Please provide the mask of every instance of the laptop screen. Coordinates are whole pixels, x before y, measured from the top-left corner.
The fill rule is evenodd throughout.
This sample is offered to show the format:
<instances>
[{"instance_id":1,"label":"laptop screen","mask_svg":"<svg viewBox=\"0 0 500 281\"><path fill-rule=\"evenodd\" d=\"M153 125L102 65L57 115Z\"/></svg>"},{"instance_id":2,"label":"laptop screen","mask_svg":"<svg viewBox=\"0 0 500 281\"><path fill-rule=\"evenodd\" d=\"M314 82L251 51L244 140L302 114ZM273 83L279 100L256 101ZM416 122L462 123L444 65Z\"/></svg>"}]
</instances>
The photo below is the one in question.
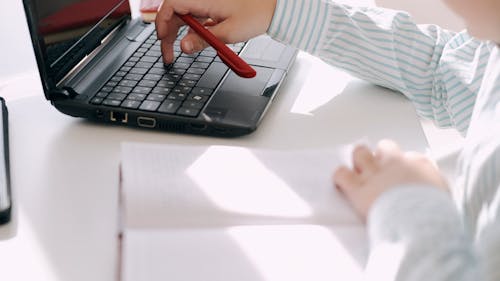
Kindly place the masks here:
<instances>
[{"instance_id":1,"label":"laptop screen","mask_svg":"<svg viewBox=\"0 0 500 281\"><path fill-rule=\"evenodd\" d=\"M119 24L130 17L130 9L128 0L33 0L31 8L31 24L32 32L36 32L39 48L37 56L39 60L39 67L43 67L47 79L51 81L52 87L56 84L74 67L93 50L98 47L105 36Z\"/></svg>"}]
</instances>

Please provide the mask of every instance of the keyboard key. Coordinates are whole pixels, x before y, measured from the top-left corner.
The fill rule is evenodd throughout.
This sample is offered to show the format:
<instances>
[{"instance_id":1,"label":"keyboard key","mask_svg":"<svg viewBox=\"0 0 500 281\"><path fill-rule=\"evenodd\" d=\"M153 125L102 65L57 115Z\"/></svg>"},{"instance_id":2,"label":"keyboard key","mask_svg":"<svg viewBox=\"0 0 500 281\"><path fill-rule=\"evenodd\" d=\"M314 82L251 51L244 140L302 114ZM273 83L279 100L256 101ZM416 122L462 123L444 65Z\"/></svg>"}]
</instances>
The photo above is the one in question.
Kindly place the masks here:
<instances>
[{"instance_id":1,"label":"keyboard key","mask_svg":"<svg viewBox=\"0 0 500 281\"><path fill-rule=\"evenodd\" d=\"M105 92L108 93L112 91L113 89L113 87L108 86L104 86L101 90L101 92Z\"/></svg>"},{"instance_id":2,"label":"keyboard key","mask_svg":"<svg viewBox=\"0 0 500 281\"><path fill-rule=\"evenodd\" d=\"M229 45L228 47L236 53L239 53L241 51L242 47L243 46L233 45Z\"/></svg>"},{"instance_id":3,"label":"keyboard key","mask_svg":"<svg viewBox=\"0 0 500 281\"><path fill-rule=\"evenodd\" d=\"M137 93L132 93L127 96L127 99L131 100L142 101L146 98L147 94Z\"/></svg>"},{"instance_id":4,"label":"keyboard key","mask_svg":"<svg viewBox=\"0 0 500 281\"><path fill-rule=\"evenodd\" d=\"M186 70L185 69L177 68L171 68L166 72L169 74L176 75L174 74L180 75L184 74Z\"/></svg>"},{"instance_id":5,"label":"keyboard key","mask_svg":"<svg viewBox=\"0 0 500 281\"><path fill-rule=\"evenodd\" d=\"M217 52L216 52L213 50L211 50L207 48L208 49L203 50L201 53L201 55L211 57L213 57L217 56Z\"/></svg>"},{"instance_id":6,"label":"keyboard key","mask_svg":"<svg viewBox=\"0 0 500 281\"><path fill-rule=\"evenodd\" d=\"M199 56L194 60L197 62L208 63L212 62L213 58L211 57L209 57L201 55Z\"/></svg>"},{"instance_id":7,"label":"keyboard key","mask_svg":"<svg viewBox=\"0 0 500 281\"><path fill-rule=\"evenodd\" d=\"M211 89L199 87L196 87L192 89L191 93L195 95L199 95L208 96L212 94L213 92L213 90Z\"/></svg>"},{"instance_id":8,"label":"keyboard key","mask_svg":"<svg viewBox=\"0 0 500 281\"><path fill-rule=\"evenodd\" d=\"M118 83L119 82L113 81L108 81L106 84L106 86L113 87L115 87Z\"/></svg>"},{"instance_id":9,"label":"keyboard key","mask_svg":"<svg viewBox=\"0 0 500 281\"><path fill-rule=\"evenodd\" d=\"M129 62L127 62L123 65L126 67L132 67L137 63L133 62L128 61Z\"/></svg>"},{"instance_id":10,"label":"keyboard key","mask_svg":"<svg viewBox=\"0 0 500 281\"><path fill-rule=\"evenodd\" d=\"M146 80L159 81L162 77L162 75L156 74L147 74L142 78Z\"/></svg>"},{"instance_id":11,"label":"keyboard key","mask_svg":"<svg viewBox=\"0 0 500 281\"><path fill-rule=\"evenodd\" d=\"M119 100L120 101L124 100L127 96L126 94L118 93L114 92L110 94L107 97L107 99Z\"/></svg>"},{"instance_id":12,"label":"keyboard key","mask_svg":"<svg viewBox=\"0 0 500 281\"><path fill-rule=\"evenodd\" d=\"M157 94L168 95L171 91L171 89L170 88L160 87L158 86L153 89L152 89L151 93Z\"/></svg>"},{"instance_id":13,"label":"keyboard key","mask_svg":"<svg viewBox=\"0 0 500 281\"><path fill-rule=\"evenodd\" d=\"M176 62L170 66L173 68L186 69L187 69L191 66L190 65L189 63L178 62Z\"/></svg>"},{"instance_id":14,"label":"keyboard key","mask_svg":"<svg viewBox=\"0 0 500 281\"><path fill-rule=\"evenodd\" d=\"M160 57L162 55L160 51L152 50L150 50L144 54L147 56L156 57Z\"/></svg>"},{"instance_id":15,"label":"keyboard key","mask_svg":"<svg viewBox=\"0 0 500 281\"><path fill-rule=\"evenodd\" d=\"M117 86L115 87L113 92L127 94L131 92L132 91L132 87L122 86Z\"/></svg>"},{"instance_id":16,"label":"keyboard key","mask_svg":"<svg viewBox=\"0 0 500 281\"><path fill-rule=\"evenodd\" d=\"M199 87L215 89L225 74L228 69L228 67L222 63L215 62L210 65L210 66L203 75L200 79L197 85Z\"/></svg>"},{"instance_id":17,"label":"keyboard key","mask_svg":"<svg viewBox=\"0 0 500 281\"><path fill-rule=\"evenodd\" d=\"M146 57L142 57L140 60L140 62L147 62L154 63L159 59L156 57L152 57L144 56Z\"/></svg>"},{"instance_id":18,"label":"keyboard key","mask_svg":"<svg viewBox=\"0 0 500 281\"><path fill-rule=\"evenodd\" d=\"M142 80L142 76L144 75L138 74L134 74L131 73L127 74L124 78L124 79L129 80L138 81Z\"/></svg>"},{"instance_id":19,"label":"keyboard key","mask_svg":"<svg viewBox=\"0 0 500 281\"><path fill-rule=\"evenodd\" d=\"M178 109L177 114L180 115L191 117L196 117L200 111L200 109L184 107L182 107Z\"/></svg>"},{"instance_id":20,"label":"keyboard key","mask_svg":"<svg viewBox=\"0 0 500 281\"><path fill-rule=\"evenodd\" d=\"M189 73L186 73L186 74L182 76L185 79L189 80L193 80L197 81L201 79L202 75Z\"/></svg>"},{"instance_id":21,"label":"keyboard key","mask_svg":"<svg viewBox=\"0 0 500 281\"><path fill-rule=\"evenodd\" d=\"M150 87L137 86L139 87L135 87L132 91L132 93L145 94L147 95L148 94L152 91L152 88Z\"/></svg>"},{"instance_id":22,"label":"keyboard key","mask_svg":"<svg viewBox=\"0 0 500 281\"><path fill-rule=\"evenodd\" d=\"M164 75L162 79L163 80L169 81L173 81L177 82L179 79L180 81L181 75L175 74L170 74L168 73Z\"/></svg>"},{"instance_id":23,"label":"keyboard key","mask_svg":"<svg viewBox=\"0 0 500 281\"><path fill-rule=\"evenodd\" d=\"M159 112L170 114L174 114L181 105L181 103L180 101L170 100L165 100L158 109L158 113Z\"/></svg>"},{"instance_id":24,"label":"keyboard key","mask_svg":"<svg viewBox=\"0 0 500 281\"><path fill-rule=\"evenodd\" d=\"M119 71L115 73L115 76L120 77L122 77L126 75L128 73L124 71Z\"/></svg>"},{"instance_id":25,"label":"keyboard key","mask_svg":"<svg viewBox=\"0 0 500 281\"><path fill-rule=\"evenodd\" d=\"M158 94L152 93L147 96L147 100L157 101L161 102L165 99L167 95L163 94Z\"/></svg>"},{"instance_id":26,"label":"keyboard key","mask_svg":"<svg viewBox=\"0 0 500 281\"><path fill-rule=\"evenodd\" d=\"M122 80L119 84L120 86L135 87L138 82L133 80Z\"/></svg>"},{"instance_id":27,"label":"keyboard key","mask_svg":"<svg viewBox=\"0 0 500 281\"><path fill-rule=\"evenodd\" d=\"M109 93L110 92L105 92L101 91L97 93L96 96L96 97L105 98Z\"/></svg>"},{"instance_id":28,"label":"keyboard key","mask_svg":"<svg viewBox=\"0 0 500 281\"><path fill-rule=\"evenodd\" d=\"M197 81L191 80L190 80L183 79L178 82L179 87L180 86L186 87L190 87L192 88L196 85Z\"/></svg>"},{"instance_id":29,"label":"keyboard key","mask_svg":"<svg viewBox=\"0 0 500 281\"><path fill-rule=\"evenodd\" d=\"M140 86L149 87L154 88L152 87L156 86L156 83L158 82L155 81L148 80L144 80L140 81L138 85Z\"/></svg>"},{"instance_id":30,"label":"keyboard key","mask_svg":"<svg viewBox=\"0 0 500 281\"><path fill-rule=\"evenodd\" d=\"M121 107L133 109L137 109L140 105L141 102L136 100L132 100L126 99L128 100L123 101L121 105Z\"/></svg>"},{"instance_id":31,"label":"keyboard key","mask_svg":"<svg viewBox=\"0 0 500 281\"><path fill-rule=\"evenodd\" d=\"M156 43L149 49L151 50L161 52L161 50L160 43Z\"/></svg>"},{"instance_id":32,"label":"keyboard key","mask_svg":"<svg viewBox=\"0 0 500 281\"><path fill-rule=\"evenodd\" d=\"M188 96L187 99L188 100L190 101L203 102L203 103L208 100L208 97L207 96L192 94Z\"/></svg>"},{"instance_id":33,"label":"keyboard key","mask_svg":"<svg viewBox=\"0 0 500 281\"><path fill-rule=\"evenodd\" d=\"M166 72L165 68L158 68L154 67L150 69L148 73L151 74L155 74L162 75L166 73Z\"/></svg>"},{"instance_id":34,"label":"keyboard key","mask_svg":"<svg viewBox=\"0 0 500 281\"><path fill-rule=\"evenodd\" d=\"M175 81L160 80L157 85L157 87L162 88L173 89L175 87L176 83Z\"/></svg>"},{"instance_id":35,"label":"keyboard key","mask_svg":"<svg viewBox=\"0 0 500 281\"><path fill-rule=\"evenodd\" d=\"M128 62L135 62L139 61L139 58L137 57L130 57L128 60Z\"/></svg>"},{"instance_id":36,"label":"keyboard key","mask_svg":"<svg viewBox=\"0 0 500 281\"><path fill-rule=\"evenodd\" d=\"M141 104L139 108L140 110L151 111L156 111L156 109L160 106L160 102L156 101L152 101L146 100Z\"/></svg>"},{"instance_id":37,"label":"keyboard key","mask_svg":"<svg viewBox=\"0 0 500 281\"><path fill-rule=\"evenodd\" d=\"M191 58L195 59L199 54L199 52L191 54L181 53L180 56L182 57Z\"/></svg>"},{"instance_id":38,"label":"keyboard key","mask_svg":"<svg viewBox=\"0 0 500 281\"><path fill-rule=\"evenodd\" d=\"M132 67L124 66L123 65L120 69L120 71L128 72L129 71L133 68Z\"/></svg>"},{"instance_id":39,"label":"keyboard key","mask_svg":"<svg viewBox=\"0 0 500 281\"><path fill-rule=\"evenodd\" d=\"M102 103L104 105L111 106L115 107L120 106L121 102L120 100L109 99L105 99Z\"/></svg>"},{"instance_id":40,"label":"keyboard key","mask_svg":"<svg viewBox=\"0 0 500 281\"><path fill-rule=\"evenodd\" d=\"M150 62L139 62L134 66L137 68L142 68L151 69L149 68L153 67L154 63Z\"/></svg>"},{"instance_id":41,"label":"keyboard key","mask_svg":"<svg viewBox=\"0 0 500 281\"><path fill-rule=\"evenodd\" d=\"M192 89L191 87L181 86L176 86L172 91L172 92L177 93L182 93L186 94L190 93Z\"/></svg>"},{"instance_id":42,"label":"keyboard key","mask_svg":"<svg viewBox=\"0 0 500 281\"><path fill-rule=\"evenodd\" d=\"M152 66L155 68L157 68L166 69L166 65L160 60L161 61L156 63Z\"/></svg>"},{"instance_id":43,"label":"keyboard key","mask_svg":"<svg viewBox=\"0 0 500 281\"><path fill-rule=\"evenodd\" d=\"M209 67L209 63L203 62L194 62L191 66L191 67L196 68L198 68L205 69Z\"/></svg>"},{"instance_id":44,"label":"keyboard key","mask_svg":"<svg viewBox=\"0 0 500 281\"><path fill-rule=\"evenodd\" d=\"M205 69L191 67L185 72L189 73L202 75L205 71Z\"/></svg>"},{"instance_id":45,"label":"keyboard key","mask_svg":"<svg viewBox=\"0 0 500 281\"><path fill-rule=\"evenodd\" d=\"M182 106L187 108L191 108L200 109L204 106L204 103L202 102L195 101L191 100L187 100L183 102Z\"/></svg>"},{"instance_id":46,"label":"keyboard key","mask_svg":"<svg viewBox=\"0 0 500 281\"><path fill-rule=\"evenodd\" d=\"M185 100L188 95L184 93L170 93L167 97L167 99L172 100L182 101Z\"/></svg>"},{"instance_id":47,"label":"keyboard key","mask_svg":"<svg viewBox=\"0 0 500 281\"><path fill-rule=\"evenodd\" d=\"M103 98L101 97L95 97L91 99L90 103L96 105L98 105L102 103L103 102Z\"/></svg>"},{"instance_id":48,"label":"keyboard key","mask_svg":"<svg viewBox=\"0 0 500 281\"><path fill-rule=\"evenodd\" d=\"M144 75L145 74L148 72L148 68L143 68L137 67L132 69L131 69L129 73L136 74Z\"/></svg>"},{"instance_id":49,"label":"keyboard key","mask_svg":"<svg viewBox=\"0 0 500 281\"><path fill-rule=\"evenodd\" d=\"M190 64L194 62L195 60L195 58L187 57L180 57L174 62L179 63L184 63L189 65Z\"/></svg>"}]
</instances>

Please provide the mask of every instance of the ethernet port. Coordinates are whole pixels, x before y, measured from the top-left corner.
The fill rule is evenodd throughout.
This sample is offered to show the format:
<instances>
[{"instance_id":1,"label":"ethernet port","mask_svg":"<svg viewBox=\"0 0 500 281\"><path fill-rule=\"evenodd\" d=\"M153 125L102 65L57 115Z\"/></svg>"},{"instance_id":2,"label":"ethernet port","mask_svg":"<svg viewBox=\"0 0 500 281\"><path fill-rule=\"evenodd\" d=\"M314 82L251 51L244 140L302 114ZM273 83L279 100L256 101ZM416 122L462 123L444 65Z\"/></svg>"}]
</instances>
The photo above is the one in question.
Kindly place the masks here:
<instances>
[{"instance_id":1,"label":"ethernet port","mask_svg":"<svg viewBox=\"0 0 500 281\"><path fill-rule=\"evenodd\" d=\"M110 120L114 122L128 123L128 113L120 112L111 111L110 114Z\"/></svg>"}]
</instances>

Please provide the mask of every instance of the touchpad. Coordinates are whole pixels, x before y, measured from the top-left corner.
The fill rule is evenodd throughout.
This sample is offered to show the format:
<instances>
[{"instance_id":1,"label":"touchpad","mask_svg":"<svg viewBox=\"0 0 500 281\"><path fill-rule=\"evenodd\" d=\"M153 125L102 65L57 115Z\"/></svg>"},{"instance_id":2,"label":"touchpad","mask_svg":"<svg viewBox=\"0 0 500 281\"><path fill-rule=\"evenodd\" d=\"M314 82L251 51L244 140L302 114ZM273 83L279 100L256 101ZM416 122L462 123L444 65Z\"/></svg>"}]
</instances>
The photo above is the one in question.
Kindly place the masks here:
<instances>
[{"instance_id":1,"label":"touchpad","mask_svg":"<svg viewBox=\"0 0 500 281\"><path fill-rule=\"evenodd\" d=\"M228 76L223 83L218 92L226 94L228 93L242 95L249 95L260 96L263 92L274 71L274 69L267 68L263 67L252 66L256 71L256 76L252 78L243 78L238 76L233 72L231 70Z\"/></svg>"}]
</instances>

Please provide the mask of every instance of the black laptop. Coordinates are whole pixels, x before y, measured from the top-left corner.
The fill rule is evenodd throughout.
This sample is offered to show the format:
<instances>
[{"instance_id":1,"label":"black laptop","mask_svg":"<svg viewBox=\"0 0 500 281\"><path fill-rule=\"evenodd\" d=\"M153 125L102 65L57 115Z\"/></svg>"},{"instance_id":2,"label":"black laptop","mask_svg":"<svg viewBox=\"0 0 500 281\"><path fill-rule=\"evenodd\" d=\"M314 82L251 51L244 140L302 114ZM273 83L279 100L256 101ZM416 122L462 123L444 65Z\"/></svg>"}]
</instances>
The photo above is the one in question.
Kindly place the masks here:
<instances>
[{"instance_id":1,"label":"black laptop","mask_svg":"<svg viewBox=\"0 0 500 281\"><path fill-rule=\"evenodd\" d=\"M247 42L229 45L231 49L237 53L257 71L256 77L248 79L239 77L220 61L214 49L208 48L198 53L190 55L180 52L179 41L174 44L176 59L172 64L164 65L161 58L160 43L157 39L154 24L148 24L139 19L132 19L128 0L23 0L34 49L46 97L61 112L73 116L101 122L162 130L220 136L237 136L247 134L255 130L261 121L284 79L296 56L296 50L264 36L257 37ZM186 31L185 27L179 31L179 37Z\"/></svg>"}]
</instances>

